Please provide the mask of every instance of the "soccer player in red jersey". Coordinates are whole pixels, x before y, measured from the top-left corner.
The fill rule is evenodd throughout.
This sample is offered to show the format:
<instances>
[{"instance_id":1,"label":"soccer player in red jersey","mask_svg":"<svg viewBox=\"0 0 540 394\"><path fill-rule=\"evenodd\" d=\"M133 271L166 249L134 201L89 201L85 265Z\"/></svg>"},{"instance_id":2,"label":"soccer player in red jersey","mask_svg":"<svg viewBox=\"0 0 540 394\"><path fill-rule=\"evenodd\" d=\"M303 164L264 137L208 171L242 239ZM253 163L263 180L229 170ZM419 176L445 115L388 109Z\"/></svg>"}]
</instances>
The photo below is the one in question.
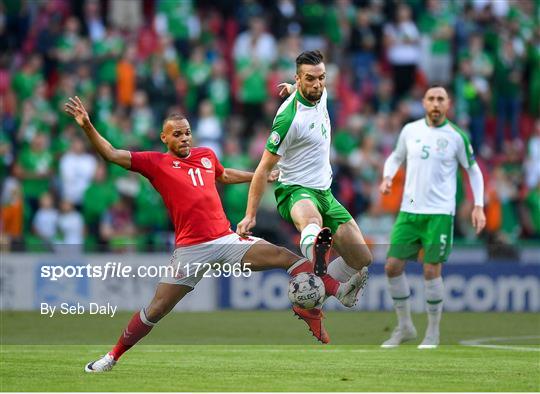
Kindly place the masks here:
<instances>
[{"instance_id":1,"label":"soccer player in red jersey","mask_svg":"<svg viewBox=\"0 0 540 394\"><path fill-rule=\"evenodd\" d=\"M196 263L225 264L247 266L254 271L280 268L285 269L292 275L313 271L312 263L282 247L276 246L256 237L241 237L232 231L223 209L216 187L215 181L228 184L252 181L253 173L223 167L212 150L208 148L191 146L192 138L189 122L183 115L175 114L165 119L160 137L169 150L165 153L157 152L133 152L114 148L94 127L80 99L76 97L65 102L65 111L72 116L83 130L93 146L104 159L145 176L161 195L174 225L176 248L171 263L178 267L176 274L163 277L157 287L154 297L148 306L135 313L112 350L100 359L85 365L86 372L103 372L112 369L119 357L148 333L158 321L171 311L184 296L193 289L203 276L204 272L188 267ZM347 283L340 283L328 275L322 277L327 295L336 297L346 306L353 306L360 287L358 281L362 278L354 277ZM328 336L320 323L304 319L317 339L324 343L328 342Z\"/></svg>"}]
</instances>

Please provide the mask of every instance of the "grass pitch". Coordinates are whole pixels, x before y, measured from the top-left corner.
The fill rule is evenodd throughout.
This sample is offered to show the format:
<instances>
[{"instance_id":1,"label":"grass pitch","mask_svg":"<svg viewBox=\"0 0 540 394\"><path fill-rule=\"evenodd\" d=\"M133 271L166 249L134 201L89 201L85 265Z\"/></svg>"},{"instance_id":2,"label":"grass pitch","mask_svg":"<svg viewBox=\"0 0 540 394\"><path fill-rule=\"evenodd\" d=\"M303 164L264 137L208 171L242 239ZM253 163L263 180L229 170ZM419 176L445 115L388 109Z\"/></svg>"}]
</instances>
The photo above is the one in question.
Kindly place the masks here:
<instances>
[{"instance_id":1,"label":"grass pitch","mask_svg":"<svg viewBox=\"0 0 540 394\"><path fill-rule=\"evenodd\" d=\"M420 342L425 326L425 315L414 316L420 339L396 349L380 349L378 345L390 334L394 321L393 313L371 313L329 312L325 322L332 339L332 345L317 345L304 327L304 323L294 319L289 312L249 312L226 311L209 313L174 313L161 322L143 341L124 356L112 372L103 374L84 374L84 364L104 354L117 339L130 314L122 313L113 319L87 316L48 318L34 313L6 312L1 313L0 390L5 391L540 391L540 318L539 314L503 313L447 313L443 315L442 334L445 344L435 350L417 350L415 345ZM495 348L465 346L458 344L465 339L479 346L495 346Z\"/></svg>"}]
</instances>

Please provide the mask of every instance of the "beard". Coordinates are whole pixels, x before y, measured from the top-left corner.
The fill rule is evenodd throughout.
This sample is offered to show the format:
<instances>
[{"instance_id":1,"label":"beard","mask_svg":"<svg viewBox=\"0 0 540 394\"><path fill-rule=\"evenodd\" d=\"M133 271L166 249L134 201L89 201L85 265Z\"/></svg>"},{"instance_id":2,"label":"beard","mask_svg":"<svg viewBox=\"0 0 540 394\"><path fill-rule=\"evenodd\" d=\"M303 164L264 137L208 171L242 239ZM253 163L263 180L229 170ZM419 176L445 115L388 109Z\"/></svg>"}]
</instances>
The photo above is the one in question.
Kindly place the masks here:
<instances>
[{"instance_id":1,"label":"beard","mask_svg":"<svg viewBox=\"0 0 540 394\"><path fill-rule=\"evenodd\" d=\"M433 122L439 121L443 116L442 112L440 111L431 111L429 114L430 120Z\"/></svg>"},{"instance_id":2,"label":"beard","mask_svg":"<svg viewBox=\"0 0 540 394\"><path fill-rule=\"evenodd\" d=\"M185 158L189 156L191 148L192 147L178 147L175 152L177 156L181 158Z\"/></svg>"},{"instance_id":3,"label":"beard","mask_svg":"<svg viewBox=\"0 0 540 394\"><path fill-rule=\"evenodd\" d=\"M315 92L309 93L304 90L302 90L302 95L308 100L313 102L317 101L321 98L322 94L322 90L318 92Z\"/></svg>"}]
</instances>

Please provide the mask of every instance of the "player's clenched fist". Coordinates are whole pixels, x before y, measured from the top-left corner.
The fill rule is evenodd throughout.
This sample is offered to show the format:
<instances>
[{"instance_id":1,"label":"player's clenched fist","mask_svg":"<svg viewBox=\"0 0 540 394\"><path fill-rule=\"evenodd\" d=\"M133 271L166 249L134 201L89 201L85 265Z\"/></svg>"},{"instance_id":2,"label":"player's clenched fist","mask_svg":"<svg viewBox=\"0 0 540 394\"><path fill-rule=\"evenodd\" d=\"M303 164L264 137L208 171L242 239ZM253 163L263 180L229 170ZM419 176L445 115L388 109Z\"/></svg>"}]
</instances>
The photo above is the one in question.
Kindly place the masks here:
<instances>
[{"instance_id":1,"label":"player's clenched fist","mask_svg":"<svg viewBox=\"0 0 540 394\"><path fill-rule=\"evenodd\" d=\"M252 234L251 229L255 227L256 223L256 219L255 218L251 218L246 216L243 220L238 223L236 233L242 237L247 237Z\"/></svg>"},{"instance_id":2,"label":"player's clenched fist","mask_svg":"<svg viewBox=\"0 0 540 394\"><path fill-rule=\"evenodd\" d=\"M75 98L70 97L64 106L64 110L69 114L74 117L74 118L79 125L82 126L87 122L89 122L89 116L80 99L76 95Z\"/></svg>"},{"instance_id":3,"label":"player's clenched fist","mask_svg":"<svg viewBox=\"0 0 540 394\"><path fill-rule=\"evenodd\" d=\"M380 187L380 192L383 194L387 194L390 192L392 184L392 182L391 178L387 177L382 180Z\"/></svg>"}]
</instances>

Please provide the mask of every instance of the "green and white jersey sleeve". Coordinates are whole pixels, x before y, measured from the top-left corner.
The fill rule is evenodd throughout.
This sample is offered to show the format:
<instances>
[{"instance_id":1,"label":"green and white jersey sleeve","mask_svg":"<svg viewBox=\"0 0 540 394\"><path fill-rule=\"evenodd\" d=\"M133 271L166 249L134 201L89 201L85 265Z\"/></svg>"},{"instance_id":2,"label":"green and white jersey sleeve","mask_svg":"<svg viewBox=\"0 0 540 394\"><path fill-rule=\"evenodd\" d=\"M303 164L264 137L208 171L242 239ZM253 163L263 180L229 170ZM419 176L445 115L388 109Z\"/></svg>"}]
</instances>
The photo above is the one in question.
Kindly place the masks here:
<instances>
[{"instance_id":1,"label":"green and white jersey sleeve","mask_svg":"<svg viewBox=\"0 0 540 394\"><path fill-rule=\"evenodd\" d=\"M430 127L424 118L403 126L395 153L399 155L406 155L406 174L405 187L401 207L401 211L413 213L428 214L455 214L455 205L458 163L467 169L475 164L472 146L466 133L451 122L447 121L437 127Z\"/></svg>"},{"instance_id":2,"label":"green and white jersey sleeve","mask_svg":"<svg viewBox=\"0 0 540 394\"><path fill-rule=\"evenodd\" d=\"M330 161L331 127L326 104L327 95L325 90L318 104L312 104L303 98L298 91L287 99L280 107L274 120L271 132L266 144L266 148L269 152L281 156L278 166L280 173L279 181L286 185L298 185L315 189L326 190L330 187L332 180L332 173Z\"/></svg>"}]
</instances>

